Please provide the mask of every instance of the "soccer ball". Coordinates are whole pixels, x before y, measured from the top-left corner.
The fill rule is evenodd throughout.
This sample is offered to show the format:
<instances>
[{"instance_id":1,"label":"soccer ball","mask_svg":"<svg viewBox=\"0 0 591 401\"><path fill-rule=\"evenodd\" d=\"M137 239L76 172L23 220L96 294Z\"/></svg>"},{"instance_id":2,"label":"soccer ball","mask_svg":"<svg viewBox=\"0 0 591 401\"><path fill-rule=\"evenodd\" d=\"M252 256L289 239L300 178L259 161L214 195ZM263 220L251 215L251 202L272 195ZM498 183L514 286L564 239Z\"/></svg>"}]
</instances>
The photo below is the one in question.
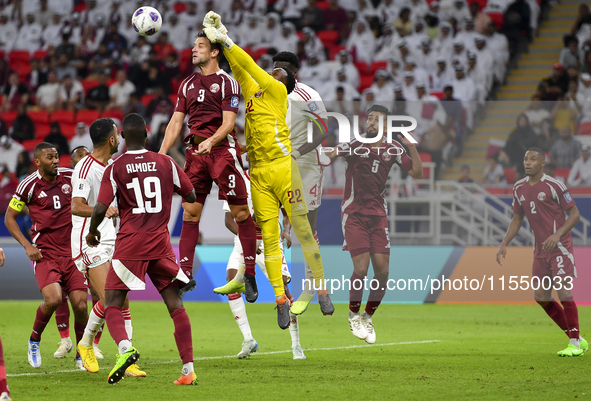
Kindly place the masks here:
<instances>
[{"instance_id":1,"label":"soccer ball","mask_svg":"<svg viewBox=\"0 0 591 401\"><path fill-rule=\"evenodd\" d=\"M160 29L162 25L162 17L158 10L152 7L148 6L144 6L139 8L133 13L132 20L132 25L136 32L143 36L151 36L157 33Z\"/></svg>"}]
</instances>

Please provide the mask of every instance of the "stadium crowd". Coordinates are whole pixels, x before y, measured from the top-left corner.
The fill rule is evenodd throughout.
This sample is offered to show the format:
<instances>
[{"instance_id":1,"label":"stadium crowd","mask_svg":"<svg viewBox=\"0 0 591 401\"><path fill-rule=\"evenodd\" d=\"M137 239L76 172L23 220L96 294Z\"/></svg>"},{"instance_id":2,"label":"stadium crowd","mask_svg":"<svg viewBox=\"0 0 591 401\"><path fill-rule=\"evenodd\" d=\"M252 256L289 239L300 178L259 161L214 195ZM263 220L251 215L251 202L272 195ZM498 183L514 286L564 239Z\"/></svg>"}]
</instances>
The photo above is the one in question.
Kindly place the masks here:
<instances>
[{"instance_id":1,"label":"stadium crowd","mask_svg":"<svg viewBox=\"0 0 591 401\"><path fill-rule=\"evenodd\" d=\"M271 56L281 50L296 52L302 61L297 78L318 90L330 111L363 115L369 104L380 101L396 114L404 113L418 120L418 128L413 132L420 142L421 153L437 163L438 171L455 155L461 153L464 138L470 133L496 85L503 83L510 58L519 50L513 45L522 39L531 40L540 19L540 5L534 0L447 0L427 2L423 0L232 0L176 2L163 0L150 2L163 16L164 26L158 34L147 38L137 35L132 26L130 16L144 1L102 0L2 0L0 4L0 135L5 137L0 153L7 155L6 169L19 177L34 168L15 161L29 159L20 152L28 152L42 139L58 142L66 166L68 151L76 144L89 144L87 126L100 115L120 120L131 111L142 115L150 125L150 148L158 150L173 109L180 80L194 70L190 62L192 45L203 15L212 8L220 13L231 29L237 44L246 49L265 68L272 68ZM240 133L244 123L243 104L235 126ZM170 155L182 163L181 143ZM327 144L337 141L333 134Z\"/></svg>"}]
</instances>

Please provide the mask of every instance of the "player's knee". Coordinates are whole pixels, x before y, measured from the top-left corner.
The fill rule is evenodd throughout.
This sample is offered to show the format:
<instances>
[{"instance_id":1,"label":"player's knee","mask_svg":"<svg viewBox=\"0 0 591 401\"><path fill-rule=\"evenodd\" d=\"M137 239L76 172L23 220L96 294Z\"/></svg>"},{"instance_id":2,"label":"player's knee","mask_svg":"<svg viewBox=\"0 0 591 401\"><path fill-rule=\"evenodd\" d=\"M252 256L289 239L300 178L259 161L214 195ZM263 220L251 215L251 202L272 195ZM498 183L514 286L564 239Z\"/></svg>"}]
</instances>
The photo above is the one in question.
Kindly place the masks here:
<instances>
[{"instance_id":1,"label":"player's knee","mask_svg":"<svg viewBox=\"0 0 591 401\"><path fill-rule=\"evenodd\" d=\"M247 220L250 214L248 208L246 207L238 210L235 214L233 213L234 218L237 222L241 222Z\"/></svg>"},{"instance_id":2,"label":"player's knee","mask_svg":"<svg viewBox=\"0 0 591 401\"><path fill-rule=\"evenodd\" d=\"M74 313L78 315L88 313L87 303L86 299L79 299L81 300L77 300L74 302L71 301L72 308Z\"/></svg>"},{"instance_id":3,"label":"player's knee","mask_svg":"<svg viewBox=\"0 0 591 401\"><path fill-rule=\"evenodd\" d=\"M45 303L48 309L53 310L57 309L61 304L62 300L61 296L54 295L56 296L50 296L45 298Z\"/></svg>"},{"instance_id":4,"label":"player's knee","mask_svg":"<svg viewBox=\"0 0 591 401\"><path fill-rule=\"evenodd\" d=\"M545 293L536 291L535 293L534 291L534 299L537 303L543 307L544 306L551 301L550 297Z\"/></svg>"}]
</instances>

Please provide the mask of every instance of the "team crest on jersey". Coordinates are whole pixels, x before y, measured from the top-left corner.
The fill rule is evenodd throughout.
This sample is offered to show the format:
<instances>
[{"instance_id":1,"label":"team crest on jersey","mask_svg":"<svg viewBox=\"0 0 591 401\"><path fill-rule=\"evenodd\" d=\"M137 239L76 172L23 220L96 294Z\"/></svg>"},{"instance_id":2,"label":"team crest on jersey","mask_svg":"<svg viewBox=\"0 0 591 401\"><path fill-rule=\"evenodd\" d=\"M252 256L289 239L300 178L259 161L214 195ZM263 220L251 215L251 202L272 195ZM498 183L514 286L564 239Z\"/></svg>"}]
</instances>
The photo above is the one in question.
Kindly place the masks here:
<instances>
[{"instance_id":1,"label":"team crest on jersey","mask_svg":"<svg viewBox=\"0 0 591 401\"><path fill-rule=\"evenodd\" d=\"M538 193L537 197L539 201L543 202L545 200L546 196L547 195L543 192L539 192L541 193Z\"/></svg>"},{"instance_id":2,"label":"team crest on jersey","mask_svg":"<svg viewBox=\"0 0 591 401\"><path fill-rule=\"evenodd\" d=\"M382 153L382 157L385 162L391 161L390 160L392 156L389 153L385 152L386 153Z\"/></svg>"},{"instance_id":3,"label":"team crest on jersey","mask_svg":"<svg viewBox=\"0 0 591 401\"><path fill-rule=\"evenodd\" d=\"M256 97L254 98L259 98L261 97L263 93L262 91L257 91L259 92L256 92L254 96Z\"/></svg>"},{"instance_id":4,"label":"team crest on jersey","mask_svg":"<svg viewBox=\"0 0 591 401\"><path fill-rule=\"evenodd\" d=\"M101 259L100 256L97 255L93 257L92 260L93 263L96 263L100 262Z\"/></svg>"},{"instance_id":5,"label":"team crest on jersey","mask_svg":"<svg viewBox=\"0 0 591 401\"><path fill-rule=\"evenodd\" d=\"M219 84L215 83L210 86L210 91L213 93L217 93L220 89L220 88Z\"/></svg>"},{"instance_id":6,"label":"team crest on jersey","mask_svg":"<svg viewBox=\"0 0 591 401\"><path fill-rule=\"evenodd\" d=\"M61 189L64 194L67 195L71 194L72 190L71 186L68 184L64 184Z\"/></svg>"},{"instance_id":7,"label":"team crest on jersey","mask_svg":"<svg viewBox=\"0 0 591 401\"><path fill-rule=\"evenodd\" d=\"M572 198L569 192L565 192L567 193L564 193L564 197L567 202L572 202Z\"/></svg>"}]
</instances>

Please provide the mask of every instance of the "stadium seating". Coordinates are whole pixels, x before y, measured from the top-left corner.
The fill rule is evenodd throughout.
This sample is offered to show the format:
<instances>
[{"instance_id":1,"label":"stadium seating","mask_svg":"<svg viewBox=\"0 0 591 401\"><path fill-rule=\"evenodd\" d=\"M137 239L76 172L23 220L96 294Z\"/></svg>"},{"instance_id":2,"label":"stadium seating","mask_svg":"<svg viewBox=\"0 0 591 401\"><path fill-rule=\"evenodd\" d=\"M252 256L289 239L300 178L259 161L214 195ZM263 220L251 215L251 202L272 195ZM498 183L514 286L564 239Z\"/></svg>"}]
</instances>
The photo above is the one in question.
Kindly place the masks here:
<instances>
[{"instance_id":1,"label":"stadium seating","mask_svg":"<svg viewBox=\"0 0 591 401\"><path fill-rule=\"evenodd\" d=\"M18 114L16 111L8 111L0 114L0 119L1 117L3 121L4 120L7 125L7 126L11 126Z\"/></svg>"},{"instance_id":2,"label":"stadium seating","mask_svg":"<svg viewBox=\"0 0 591 401\"><path fill-rule=\"evenodd\" d=\"M591 122L588 122L581 124L580 129L580 135L591 135Z\"/></svg>"},{"instance_id":3,"label":"stadium seating","mask_svg":"<svg viewBox=\"0 0 591 401\"><path fill-rule=\"evenodd\" d=\"M369 70L368 64L365 62L355 62L354 64L357 69L361 75L365 75L368 74Z\"/></svg>"},{"instance_id":4,"label":"stadium seating","mask_svg":"<svg viewBox=\"0 0 591 401\"><path fill-rule=\"evenodd\" d=\"M487 13L489 17L490 17L492 21L499 30L502 28L504 21L504 15L501 13Z\"/></svg>"},{"instance_id":5,"label":"stadium seating","mask_svg":"<svg viewBox=\"0 0 591 401\"><path fill-rule=\"evenodd\" d=\"M71 167L71 159L69 155L63 155L59 157L59 165L60 167L69 168Z\"/></svg>"},{"instance_id":6,"label":"stadium seating","mask_svg":"<svg viewBox=\"0 0 591 401\"><path fill-rule=\"evenodd\" d=\"M386 61L375 61L377 62L373 62L370 66L370 74L373 75L374 75L377 70L382 69L388 69L388 62Z\"/></svg>"},{"instance_id":7,"label":"stadium seating","mask_svg":"<svg viewBox=\"0 0 591 401\"><path fill-rule=\"evenodd\" d=\"M101 117L104 118L109 118L116 119L120 121L124 120L123 119L123 113L119 110L106 110L102 113Z\"/></svg>"},{"instance_id":8,"label":"stadium seating","mask_svg":"<svg viewBox=\"0 0 591 401\"><path fill-rule=\"evenodd\" d=\"M98 86L100 84L98 80L81 80L80 82L82 85L84 89L85 93L85 95L88 94L89 90L93 88Z\"/></svg>"},{"instance_id":9,"label":"stadium seating","mask_svg":"<svg viewBox=\"0 0 591 401\"><path fill-rule=\"evenodd\" d=\"M144 94L141 99L141 103L147 108L152 100L153 98L154 100L155 96L154 94Z\"/></svg>"},{"instance_id":10,"label":"stadium seating","mask_svg":"<svg viewBox=\"0 0 591 401\"><path fill-rule=\"evenodd\" d=\"M49 54L49 52L45 50L38 50L33 53L33 59L40 60L48 56Z\"/></svg>"},{"instance_id":11,"label":"stadium seating","mask_svg":"<svg viewBox=\"0 0 591 401\"><path fill-rule=\"evenodd\" d=\"M425 163L428 162L432 162L432 155L429 153L423 152L419 152L419 154L421 161ZM424 167L423 170L423 178L426 179L430 178L430 173L431 169L429 168Z\"/></svg>"},{"instance_id":12,"label":"stadium seating","mask_svg":"<svg viewBox=\"0 0 591 401\"><path fill-rule=\"evenodd\" d=\"M94 121L99 118L100 118L100 114L99 111L95 110L79 110L76 116L76 121L79 122L83 122L89 126Z\"/></svg>"},{"instance_id":13,"label":"stadium seating","mask_svg":"<svg viewBox=\"0 0 591 401\"><path fill-rule=\"evenodd\" d=\"M361 75L360 78L359 89L358 87L359 92L361 92L366 89L370 87L373 83L374 79L373 75Z\"/></svg>"},{"instance_id":14,"label":"stadium seating","mask_svg":"<svg viewBox=\"0 0 591 401\"><path fill-rule=\"evenodd\" d=\"M571 168L556 168L555 171L555 177L560 179L560 178L565 182L566 182L570 173Z\"/></svg>"},{"instance_id":15,"label":"stadium seating","mask_svg":"<svg viewBox=\"0 0 591 401\"><path fill-rule=\"evenodd\" d=\"M37 139L34 139L30 140L26 140L22 142L22 144L24 148L25 151L29 152L33 152L33 151L35 147L40 141Z\"/></svg>"},{"instance_id":16,"label":"stadium seating","mask_svg":"<svg viewBox=\"0 0 591 401\"><path fill-rule=\"evenodd\" d=\"M44 123L48 124L50 122L49 118L49 114L48 112L43 110L38 110L40 111L28 111L27 113L32 120L37 126L37 123Z\"/></svg>"},{"instance_id":17,"label":"stadium seating","mask_svg":"<svg viewBox=\"0 0 591 401\"><path fill-rule=\"evenodd\" d=\"M329 47L338 44L339 36L339 32L334 30L324 30L317 33L317 37L321 40L325 47Z\"/></svg>"},{"instance_id":18,"label":"stadium seating","mask_svg":"<svg viewBox=\"0 0 591 401\"><path fill-rule=\"evenodd\" d=\"M69 123L73 124L75 121L75 113L69 110L62 110L60 111L55 111L51 113L50 120L53 122L59 122L61 126L65 123Z\"/></svg>"},{"instance_id":19,"label":"stadium seating","mask_svg":"<svg viewBox=\"0 0 591 401\"><path fill-rule=\"evenodd\" d=\"M506 168L504 168L504 174L507 184L511 184L511 185L515 183L516 170L514 168L510 167Z\"/></svg>"},{"instance_id":20,"label":"stadium seating","mask_svg":"<svg viewBox=\"0 0 591 401\"><path fill-rule=\"evenodd\" d=\"M76 135L76 123L61 122L60 124L60 128L63 135L69 140Z\"/></svg>"},{"instance_id":21,"label":"stadium seating","mask_svg":"<svg viewBox=\"0 0 591 401\"><path fill-rule=\"evenodd\" d=\"M258 61L260 57L264 55L265 54L267 54L268 48L264 47L265 48L259 48L259 49L255 51L254 57L253 57L255 61Z\"/></svg>"}]
</instances>

